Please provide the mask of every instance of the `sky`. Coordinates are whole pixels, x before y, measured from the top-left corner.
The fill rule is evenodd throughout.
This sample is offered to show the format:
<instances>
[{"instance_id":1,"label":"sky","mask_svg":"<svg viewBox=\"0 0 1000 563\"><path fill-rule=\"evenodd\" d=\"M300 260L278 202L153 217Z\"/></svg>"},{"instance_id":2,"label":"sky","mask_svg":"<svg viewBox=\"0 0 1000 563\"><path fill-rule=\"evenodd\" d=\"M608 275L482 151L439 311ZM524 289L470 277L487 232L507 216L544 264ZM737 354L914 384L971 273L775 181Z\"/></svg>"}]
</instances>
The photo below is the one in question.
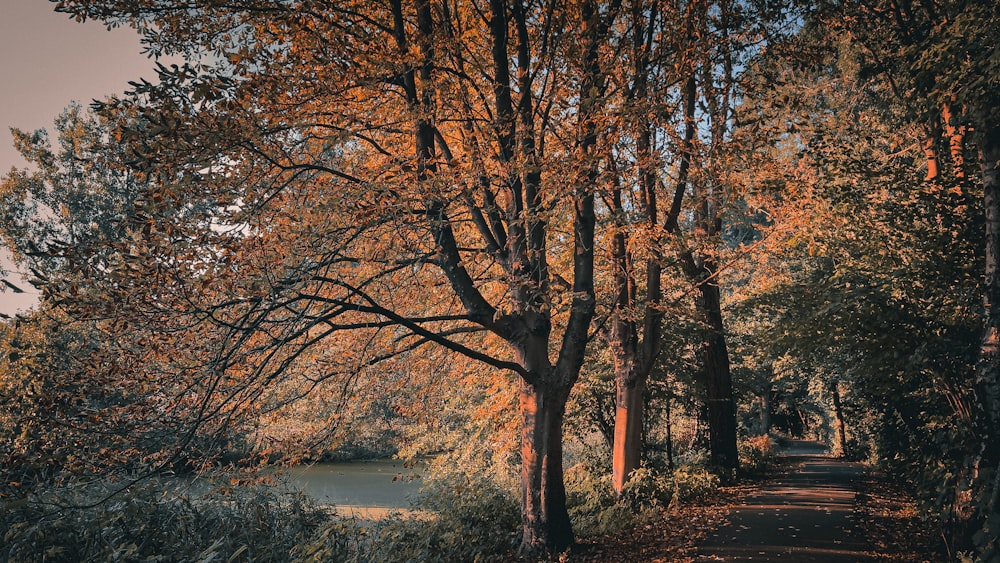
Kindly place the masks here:
<instances>
[{"instance_id":1,"label":"sky","mask_svg":"<svg viewBox=\"0 0 1000 563\"><path fill-rule=\"evenodd\" d=\"M129 80L154 77L154 62L141 53L142 48L137 33L127 27L108 31L101 22L91 21L80 23L73 21L68 15L54 12L55 4L45 0L0 0L0 175L4 175L14 166L21 168L27 165L14 150L10 127L31 131L42 128L51 129L53 120L72 100L87 106L91 101L127 90ZM8 277L28 292L24 294L0 293L0 313L10 315L33 305L37 300L36 290L15 276ZM8 272L12 267L4 251L0 264Z\"/></svg>"}]
</instances>

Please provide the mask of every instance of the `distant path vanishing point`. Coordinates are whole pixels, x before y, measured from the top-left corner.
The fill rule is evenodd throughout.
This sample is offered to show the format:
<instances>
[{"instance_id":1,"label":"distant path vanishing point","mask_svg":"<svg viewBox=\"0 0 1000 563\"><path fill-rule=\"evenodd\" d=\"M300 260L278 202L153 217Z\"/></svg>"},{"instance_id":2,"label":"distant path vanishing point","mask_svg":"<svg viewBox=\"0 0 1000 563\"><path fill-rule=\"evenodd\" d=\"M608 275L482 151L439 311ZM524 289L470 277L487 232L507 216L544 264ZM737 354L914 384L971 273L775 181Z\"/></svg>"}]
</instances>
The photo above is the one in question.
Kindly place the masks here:
<instances>
[{"instance_id":1,"label":"distant path vanishing point","mask_svg":"<svg viewBox=\"0 0 1000 563\"><path fill-rule=\"evenodd\" d=\"M787 473L760 491L745 498L741 504L730 511L727 523L712 534L699 546L697 562L723 561L851 563L873 561L863 534L855 525L852 515L856 491L855 484L863 470L863 465L828 457L824 445L809 441L792 441L782 453L791 463Z\"/></svg>"}]
</instances>

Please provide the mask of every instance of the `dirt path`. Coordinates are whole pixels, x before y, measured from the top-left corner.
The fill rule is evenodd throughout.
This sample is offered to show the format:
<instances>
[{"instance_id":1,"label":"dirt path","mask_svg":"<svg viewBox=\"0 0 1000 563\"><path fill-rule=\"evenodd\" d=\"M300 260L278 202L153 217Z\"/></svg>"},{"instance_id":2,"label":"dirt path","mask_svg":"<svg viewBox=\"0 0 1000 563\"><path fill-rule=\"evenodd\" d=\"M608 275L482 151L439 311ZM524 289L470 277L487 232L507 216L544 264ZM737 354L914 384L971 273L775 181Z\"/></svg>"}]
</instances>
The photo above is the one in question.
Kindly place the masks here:
<instances>
[{"instance_id":1,"label":"dirt path","mask_svg":"<svg viewBox=\"0 0 1000 563\"><path fill-rule=\"evenodd\" d=\"M808 562L813 561L834 563L872 561L865 538L852 519L856 483L864 466L827 457L823 446L815 442L793 441L783 452L791 464L788 473L760 491L745 498L742 504L731 510L727 523L701 543L696 561Z\"/></svg>"}]
</instances>

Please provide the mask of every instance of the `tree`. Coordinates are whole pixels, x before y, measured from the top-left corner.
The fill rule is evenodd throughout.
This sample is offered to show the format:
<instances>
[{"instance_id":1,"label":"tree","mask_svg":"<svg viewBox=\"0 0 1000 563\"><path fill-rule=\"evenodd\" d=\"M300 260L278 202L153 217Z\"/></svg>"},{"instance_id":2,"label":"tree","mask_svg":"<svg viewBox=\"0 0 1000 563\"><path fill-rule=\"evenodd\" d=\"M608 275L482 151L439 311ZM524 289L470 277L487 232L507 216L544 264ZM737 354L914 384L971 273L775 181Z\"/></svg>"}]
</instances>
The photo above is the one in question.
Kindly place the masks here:
<instances>
[{"instance_id":1,"label":"tree","mask_svg":"<svg viewBox=\"0 0 1000 563\"><path fill-rule=\"evenodd\" d=\"M658 341L661 229L668 232L704 302L706 359L714 455L721 466L735 469L735 422L722 328L717 263L710 252L695 251L681 235L683 199L692 194L699 207L691 226L710 247L720 233L721 187L717 154L730 129L736 30L752 17L752 4L673 5L658 2L494 1L489 4L422 0L330 4L317 0L220 6L212 2L64 1L58 10L141 30L150 52L209 62L161 69L161 83L137 83L130 96L101 105L103 115L123 122L116 134L135 169L150 177L124 239L115 245L102 280L107 302L75 306L143 330L134 345L156 354L181 398L196 406L192 421L226 420L243 411L259 415L269 388L292 373L305 378L295 389L339 377L350 380L358 371L434 344L521 377L524 553L558 550L573 542L561 482L561 423L569 392L579 375L597 303L595 249L597 226L613 240L609 274L620 384L622 438L615 470L619 484L638 459L642 394ZM695 107L701 102L710 146L697 183L689 176L697 147ZM664 187L655 145L670 137L679 165L671 190ZM636 298L643 277L634 266L631 247L647 250L644 299ZM656 210L656 191L673 194L668 213ZM69 285L52 283L47 290L73 303ZM688 30L679 40L668 33L679 18ZM685 105L679 123L669 121L680 97ZM759 41L757 28L738 41L743 46ZM633 64L621 75L616 61L623 55ZM639 350L637 314L645 317ZM616 160L631 154L628 173ZM181 359L168 350L189 349Z\"/></svg>"},{"instance_id":2,"label":"tree","mask_svg":"<svg viewBox=\"0 0 1000 563\"><path fill-rule=\"evenodd\" d=\"M56 480L65 472L92 474L122 470L133 473L157 467L190 470L185 461L219 450L210 444L240 435L246 427L218 423L190 408L190 398L182 390L190 384L161 376L191 358L179 351L158 349L145 321L129 325L126 319L99 314L122 294L102 282L135 261L140 196L153 182L147 174L128 167L122 145L115 140L112 122L71 105L57 119L54 145L45 131L30 133L13 130L17 148L34 169L11 171L0 185L0 236L18 265L34 274L30 282L41 290L41 302L31 314L21 315L5 328L4 394L19 406L4 421L11 471L36 472L33 479L18 479L26 488L35 480ZM146 308L132 318L141 320L151 310ZM118 126L129 120L128 116L119 116Z\"/></svg>"},{"instance_id":3,"label":"tree","mask_svg":"<svg viewBox=\"0 0 1000 563\"><path fill-rule=\"evenodd\" d=\"M640 460L643 442L642 427L645 391L660 349L661 325L668 307L663 298L664 263L677 263L695 291L697 308L702 319L702 382L706 389L713 462L728 473L737 470L735 408L722 313L719 249L725 246L722 219L737 198L725 164L736 127L732 112L740 94L741 63L756 55L762 37L777 37L780 26L788 17L783 4L768 4L712 2L634 4L629 15L631 41L619 79L626 94L625 125L632 141L616 154L616 171L621 177L605 203L616 223L610 243L614 298L608 332L617 377L613 484L618 493ZM672 22L675 33L656 35L658 30ZM644 110L653 99L660 116Z\"/></svg>"},{"instance_id":4,"label":"tree","mask_svg":"<svg viewBox=\"0 0 1000 563\"><path fill-rule=\"evenodd\" d=\"M879 16L856 17L859 12L822 12L824 17L806 26L795 42L772 51L782 62L755 70L774 87L775 113L761 112L761 132L775 126L774 143L763 142L755 159L772 163L757 173L755 194L771 200L765 206L772 216L766 255L787 257L783 266L761 260L753 265L772 272L746 288L757 291L756 306L773 324L766 337L781 354L789 352L820 378L813 386L841 381L846 413L864 421L865 429L854 423L855 437L870 432L869 453L911 481L930 503L936 503L947 529L964 520L978 526L989 519L971 519L971 504L987 505L982 482L972 495L970 463L983 447L983 419L977 417L975 363L981 308L976 304L977 271L984 263L983 185L972 171L973 158L961 149L960 128L939 127L941 136L928 145L927 121L914 110L925 102L903 59L883 42L901 39L887 34L876 42L854 25L888 26L895 18L889 5ZM897 63L873 65L873 48ZM983 65L974 42L971 66ZM755 105L759 109L771 103L762 99Z\"/></svg>"},{"instance_id":5,"label":"tree","mask_svg":"<svg viewBox=\"0 0 1000 563\"><path fill-rule=\"evenodd\" d=\"M967 168L967 140L975 144L983 191L980 210L985 220L985 256L982 291L982 334L976 369L976 406L975 426L981 445L970 464L975 495L983 499L978 509L987 530L983 546L992 545L995 550L998 534L996 523L1000 493L1000 355L1000 320L995 309L1000 300L1000 206L998 163L1000 159L1000 119L996 36L1000 28L1000 11L995 3L974 1L957 3L931 2L847 3L821 15L831 28L850 30L859 49L863 72L880 75L889 83L891 95L904 104L910 121L923 124L922 144L927 170L925 180L933 184L949 185L960 192L970 192L970 172Z\"/></svg>"},{"instance_id":6,"label":"tree","mask_svg":"<svg viewBox=\"0 0 1000 563\"><path fill-rule=\"evenodd\" d=\"M121 263L110 269L104 285L131 305L104 312L186 340L199 338L198 361L185 369L206 373L202 391L217 398L201 402L210 413L225 403L251 403L264 385L311 356L337 366L315 377L345 372L433 343L520 376L523 554L560 550L573 542L562 480L561 425L568 393L579 375L595 305L594 270L595 193L608 185L598 141L609 94L607 76L617 45L621 2L492 2L488 4L417 1L253 3L231 8L213 3L109 2L61 2L59 10L141 29L153 53L214 54L216 67L163 68L162 84L137 84L135 96L104 105L106 115L138 115L140 127L124 126L119 136L133 153L135 165L159 180L145 193L130 243L121 245Z\"/></svg>"},{"instance_id":7,"label":"tree","mask_svg":"<svg viewBox=\"0 0 1000 563\"><path fill-rule=\"evenodd\" d=\"M86 260L95 270L99 269L113 243L125 236L125 225L134 212L141 185L145 182L144 176L123 166L121 153L115 150L108 122L86 112L78 105L71 105L55 119L56 144L53 148L46 131L26 132L14 129L15 146L24 158L35 166L35 171L13 171L4 177L0 195L3 205L0 214L0 235L15 261L32 270L36 276L71 275L75 269L69 265L74 261Z\"/></svg>"}]
</instances>

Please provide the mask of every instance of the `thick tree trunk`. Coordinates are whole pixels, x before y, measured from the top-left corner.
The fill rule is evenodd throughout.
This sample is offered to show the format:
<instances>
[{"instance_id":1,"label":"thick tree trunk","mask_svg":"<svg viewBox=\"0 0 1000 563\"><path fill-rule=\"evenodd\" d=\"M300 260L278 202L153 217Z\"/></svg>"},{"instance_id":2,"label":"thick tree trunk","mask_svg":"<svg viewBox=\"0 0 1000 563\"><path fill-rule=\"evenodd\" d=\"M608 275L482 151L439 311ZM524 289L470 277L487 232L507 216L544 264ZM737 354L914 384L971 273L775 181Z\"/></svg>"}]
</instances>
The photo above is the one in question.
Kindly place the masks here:
<instances>
[{"instance_id":1,"label":"thick tree trunk","mask_svg":"<svg viewBox=\"0 0 1000 563\"><path fill-rule=\"evenodd\" d=\"M562 426L569 390L556 387L534 386L522 382L520 393L520 412L522 420L521 448L522 462L522 514L523 534L519 554L525 558L561 552L573 544L574 538L566 504L566 496L563 478L562 453Z\"/></svg>"},{"instance_id":2,"label":"thick tree trunk","mask_svg":"<svg viewBox=\"0 0 1000 563\"><path fill-rule=\"evenodd\" d=\"M640 465L643 440L643 425L644 397L646 386L646 377L639 378L630 385L626 377L618 376L617 381L617 390L614 445L613 450L613 486L616 494L620 494L629 476Z\"/></svg>"},{"instance_id":3,"label":"thick tree trunk","mask_svg":"<svg viewBox=\"0 0 1000 563\"><path fill-rule=\"evenodd\" d=\"M701 284L699 304L707 324L703 332L701 353L703 362L706 388L710 446L712 463L727 473L734 473L738 469L737 432L729 357L724 332L719 285L712 278ZM706 266L713 274L716 268Z\"/></svg>"}]
</instances>

